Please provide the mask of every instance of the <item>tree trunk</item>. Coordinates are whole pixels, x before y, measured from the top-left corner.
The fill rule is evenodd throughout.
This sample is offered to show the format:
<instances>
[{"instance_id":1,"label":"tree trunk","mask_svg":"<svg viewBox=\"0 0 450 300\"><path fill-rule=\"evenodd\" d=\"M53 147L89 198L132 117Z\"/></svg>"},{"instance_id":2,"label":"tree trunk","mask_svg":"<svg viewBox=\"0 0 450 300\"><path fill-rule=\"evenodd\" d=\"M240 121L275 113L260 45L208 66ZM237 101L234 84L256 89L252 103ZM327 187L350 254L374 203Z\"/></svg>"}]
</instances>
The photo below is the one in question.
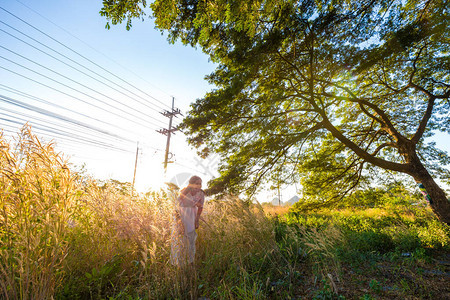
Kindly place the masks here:
<instances>
[{"instance_id":1,"label":"tree trunk","mask_svg":"<svg viewBox=\"0 0 450 300\"><path fill-rule=\"evenodd\" d=\"M415 180L423 184L427 192L431 198L430 205L433 211L437 216L440 221L450 225L450 202L447 197L445 193L434 180L432 177L420 161L417 156L410 163L412 167L412 172L411 170L410 175L414 177Z\"/></svg>"}]
</instances>

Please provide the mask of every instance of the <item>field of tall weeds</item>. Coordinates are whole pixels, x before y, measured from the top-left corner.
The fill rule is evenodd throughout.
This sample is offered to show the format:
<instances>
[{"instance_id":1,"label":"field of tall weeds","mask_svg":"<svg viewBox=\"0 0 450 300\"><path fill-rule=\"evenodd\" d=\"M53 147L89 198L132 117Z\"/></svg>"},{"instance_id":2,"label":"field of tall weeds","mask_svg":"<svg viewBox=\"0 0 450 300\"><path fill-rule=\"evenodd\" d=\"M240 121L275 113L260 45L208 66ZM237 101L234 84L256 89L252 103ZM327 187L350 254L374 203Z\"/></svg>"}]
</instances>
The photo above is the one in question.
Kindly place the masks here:
<instances>
[{"instance_id":1,"label":"field of tall weeds","mask_svg":"<svg viewBox=\"0 0 450 300\"><path fill-rule=\"evenodd\" d=\"M363 256L373 259L373 249L363 250L367 242L391 244L394 252L398 243L410 243L414 250L425 247L440 247L447 250L448 228L437 223L429 216L408 217L403 221L382 219L390 226L410 226L417 233L394 238L396 230L375 230L373 235L367 234L365 229L383 225L346 212L339 217L334 214L303 214L294 210L287 214L267 213L259 203L251 203L232 197L207 202L198 233L196 260L194 265L174 266L170 264L170 258L174 205L178 192L174 187L139 195L115 181L100 182L71 170L71 166L61 153L56 153L52 144L44 144L25 126L14 143L0 137L0 299L197 299L203 297L209 299L291 299L303 297L307 299L333 299L353 295L345 288L350 284L347 274L349 259L345 254L356 250L359 242ZM439 236L422 233L422 224L433 224ZM407 218L421 221L414 226L407 222ZM400 247L400 251L411 251Z\"/></svg>"},{"instance_id":2,"label":"field of tall weeds","mask_svg":"<svg viewBox=\"0 0 450 300\"><path fill-rule=\"evenodd\" d=\"M137 196L122 189L117 184L101 183L73 172L62 154L56 153L52 144L42 144L28 127L24 127L14 145L4 139L0 138L0 178L1 192L0 215L0 298L11 299L119 299L123 298L176 299L195 298L205 293L214 298L226 298L240 295L245 298L252 297L263 297L261 284L266 285L267 278L255 280L261 268L268 264L277 248L271 221L266 218L261 207L233 198L210 202L206 205L197 243L197 257L195 266L176 267L169 264L172 220L177 190L168 189Z\"/></svg>"}]
</instances>

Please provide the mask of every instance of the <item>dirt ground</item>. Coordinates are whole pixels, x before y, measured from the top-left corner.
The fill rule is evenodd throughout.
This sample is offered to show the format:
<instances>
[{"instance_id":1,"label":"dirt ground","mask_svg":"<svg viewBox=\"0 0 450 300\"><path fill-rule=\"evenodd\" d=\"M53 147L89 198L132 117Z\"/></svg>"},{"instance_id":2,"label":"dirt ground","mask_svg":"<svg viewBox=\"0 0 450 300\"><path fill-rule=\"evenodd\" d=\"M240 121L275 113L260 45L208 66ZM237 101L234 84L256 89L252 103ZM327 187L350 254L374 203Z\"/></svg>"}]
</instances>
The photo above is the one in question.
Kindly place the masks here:
<instances>
[{"instance_id":1,"label":"dirt ground","mask_svg":"<svg viewBox=\"0 0 450 300\"><path fill-rule=\"evenodd\" d=\"M341 262L339 278L333 278L333 284L328 277L326 286L311 273L306 266L301 273L301 278L297 286L296 299L400 299L417 299L450 300L450 252L436 251L429 258L422 260L414 260L406 253L401 257L391 260L384 258L359 263Z\"/></svg>"}]
</instances>

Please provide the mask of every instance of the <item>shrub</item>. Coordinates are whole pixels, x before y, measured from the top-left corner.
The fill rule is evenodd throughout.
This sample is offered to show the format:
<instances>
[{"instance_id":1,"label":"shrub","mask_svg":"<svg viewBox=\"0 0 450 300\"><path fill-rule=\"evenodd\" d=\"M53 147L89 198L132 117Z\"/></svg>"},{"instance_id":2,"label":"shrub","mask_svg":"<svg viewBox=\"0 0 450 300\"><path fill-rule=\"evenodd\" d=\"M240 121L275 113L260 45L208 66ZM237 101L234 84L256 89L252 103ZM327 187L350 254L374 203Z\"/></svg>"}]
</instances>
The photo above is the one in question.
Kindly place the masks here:
<instances>
[{"instance_id":1,"label":"shrub","mask_svg":"<svg viewBox=\"0 0 450 300\"><path fill-rule=\"evenodd\" d=\"M395 245L395 249L398 251L403 251L401 252L410 251L414 251L414 250L422 247L421 239L420 238L416 230L410 230L406 228L404 230L400 230L395 232L393 232L393 240Z\"/></svg>"},{"instance_id":2,"label":"shrub","mask_svg":"<svg viewBox=\"0 0 450 300\"><path fill-rule=\"evenodd\" d=\"M354 232L348 234L348 242L350 249L357 250L363 252L371 252L386 253L393 250L396 247L390 235L382 232L373 231L367 230L369 231Z\"/></svg>"},{"instance_id":3,"label":"shrub","mask_svg":"<svg viewBox=\"0 0 450 300\"><path fill-rule=\"evenodd\" d=\"M418 236L424 246L434 248L450 248L450 226L441 222L436 219L431 219L426 226L418 226L417 228Z\"/></svg>"}]
</instances>

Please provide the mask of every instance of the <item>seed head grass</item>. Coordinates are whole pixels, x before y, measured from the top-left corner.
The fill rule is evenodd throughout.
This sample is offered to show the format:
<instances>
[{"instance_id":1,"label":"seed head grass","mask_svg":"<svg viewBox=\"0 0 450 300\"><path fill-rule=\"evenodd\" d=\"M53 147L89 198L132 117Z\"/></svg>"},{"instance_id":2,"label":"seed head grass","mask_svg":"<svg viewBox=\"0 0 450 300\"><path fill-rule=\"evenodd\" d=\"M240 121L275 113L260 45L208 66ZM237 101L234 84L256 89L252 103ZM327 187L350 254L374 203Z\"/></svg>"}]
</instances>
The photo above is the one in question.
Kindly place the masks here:
<instances>
[{"instance_id":1,"label":"seed head grass","mask_svg":"<svg viewBox=\"0 0 450 300\"><path fill-rule=\"evenodd\" d=\"M261 269L272 254L278 249L274 237L273 226L260 205L249 203L232 197L218 201L211 201L206 205L198 232L196 263L192 266L171 266L170 261L172 219L177 192L172 188L142 195L127 193L118 184L101 183L71 171L68 163L61 154L56 153L53 144L42 144L27 125L20 134L14 148L5 139L1 138L0 177L2 200L0 206L0 273L0 289L2 297L8 299L99 299L129 295L154 299L176 299L195 298L203 294L208 294L219 298L231 295L240 295L245 298L254 292L262 297L266 277L258 279L258 274L267 272ZM255 270L254 260L260 261ZM247 278L240 284L242 278Z\"/></svg>"}]
</instances>

